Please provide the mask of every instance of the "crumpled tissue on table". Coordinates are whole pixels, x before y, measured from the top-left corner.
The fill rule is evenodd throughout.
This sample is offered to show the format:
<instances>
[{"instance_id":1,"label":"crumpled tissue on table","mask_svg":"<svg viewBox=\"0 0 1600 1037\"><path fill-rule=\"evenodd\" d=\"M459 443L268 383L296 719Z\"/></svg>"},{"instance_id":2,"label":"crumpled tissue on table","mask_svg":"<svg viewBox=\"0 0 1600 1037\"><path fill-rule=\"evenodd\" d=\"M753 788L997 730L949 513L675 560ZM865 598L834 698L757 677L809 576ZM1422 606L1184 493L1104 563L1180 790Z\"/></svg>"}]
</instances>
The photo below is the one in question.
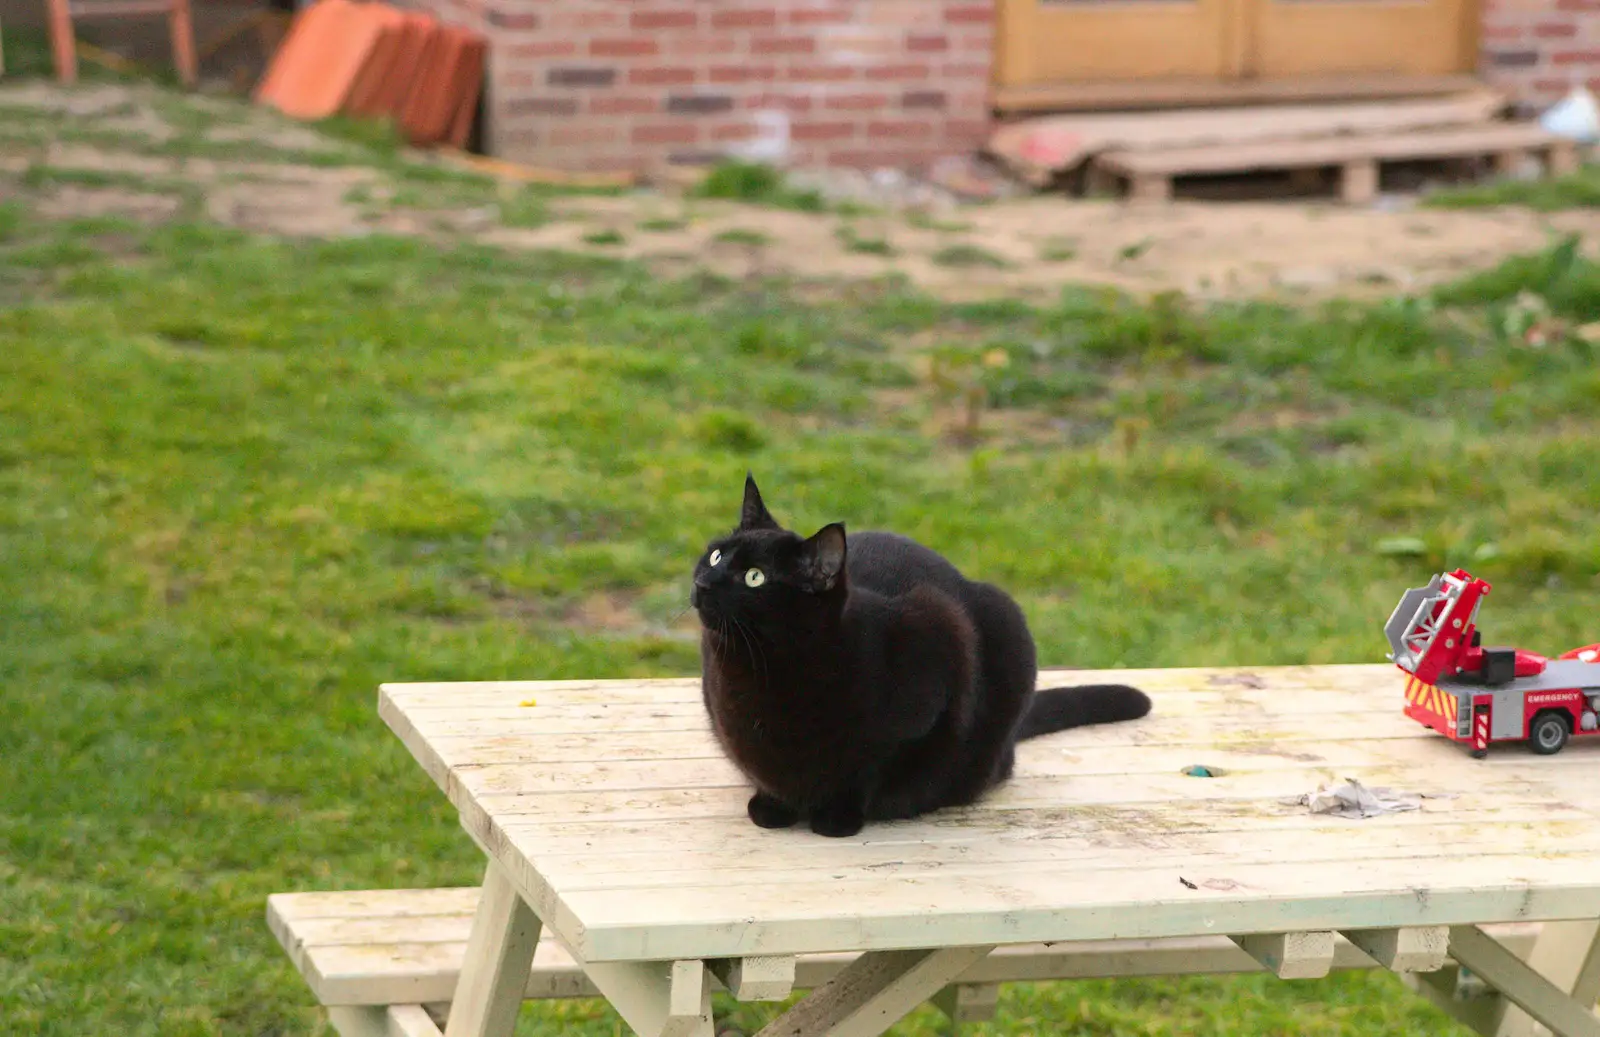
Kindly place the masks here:
<instances>
[{"instance_id":1,"label":"crumpled tissue on table","mask_svg":"<svg viewBox=\"0 0 1600 1037\"><path fill-rule=\"evenodd\" d=\"M1307 805L1312 813L1324 813L1347 818L1355 819L1420 809L1423 796L1383 787L1368 788L1355 779L1347 778L1342 782L1333 786L1321 785L1316 791L1302 795L1293 801L1296 805Z\"/></svg>"}]
</instances>

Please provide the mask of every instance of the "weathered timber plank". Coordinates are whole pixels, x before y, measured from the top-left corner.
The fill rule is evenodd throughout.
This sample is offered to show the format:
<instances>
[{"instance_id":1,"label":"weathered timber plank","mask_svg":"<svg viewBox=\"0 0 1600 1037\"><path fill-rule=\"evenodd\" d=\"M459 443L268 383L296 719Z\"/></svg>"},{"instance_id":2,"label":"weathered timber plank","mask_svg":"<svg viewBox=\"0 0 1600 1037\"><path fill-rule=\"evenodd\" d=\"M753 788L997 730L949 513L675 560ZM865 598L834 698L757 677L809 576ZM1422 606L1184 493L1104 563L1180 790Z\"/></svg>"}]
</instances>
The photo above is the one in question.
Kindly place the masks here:
<instances>
[{"instance_id":1,"label":"weathered timber plank","mask_svg":"<svg viewBox=\"0 0 1600 1037\"><path fill-rule=\"evenodd\" d=\"M1551 922L1543 926L1529 952L1520 956L1532 968L1564 991L1570 991L1579 1005L1594 1005L1600 998L1600 920ZM1546 1037L1548 1032L1524 1012L1513 1005L1507 1007L1496 1029L1495 1037Z\"/></svg>"},{"instance_id":2,"label":"weathered timber plank","mask_svg":"<svg viewBox=\"0 0 1600 1037\"><path fill-rule=\"evenodd\" d=\"M443 1002L453 996L479 892L475 887L278 894L269 899L271 930L305 977L319 1003L332 1005L377 1005ZM1000 947L957 978L961 983L980 985L1007 981L1248 972L1262 967L1225 937L1198 937L1181 939L1083 942L1049 946L1028 944ZM524 996L530 998L594 997L599 993L572 958L553 940L540 940ZM857 956L851 953L806 955L794 961L794 988L812 990ZM1493 935L1520 953L1531 946L1540 929L1536 923L1496 927ZM1370 958L1341 937L1336 944L1333 969L1371 968ZM418 922L436 942L414 943Z\"/></svg>"},{"instance_id":3,"label":"weathered timber plank","mask_svg":"<svg viewBox=\"0 0 1600 1037\"><path fill-rule=\"evenodd\" d=\"M1511 148L1542 148L1551 145L1556 138L1536 125L1495 123L1477 127L1412 132L1392 135L1381 134L1278 141L1239 145L1213 145L1145 151L1117 151L1100 156L1096 161L1111 171L1128 177L1174 175L1299 167L1339 165L1359 160L1386 161L1494 153Z\"/></svg>"},{"instance_id":4,"label":"weathered timber plank","mask_svg":"<svg viewBox=\"0 0 1600 1037\"><path fill-rule=\"evenodd\" d=\"M1431 972L1442 968L1448 959L1449 930L1443 926L1433 927L1345 931L1343 935L1385 968L1397 972Z\"/></svg>"},{"instance_id":5,"label":"weathered timber plank","mask_svg":"<svg viewBox=\"0 0 1600 1037\"><path fill-rule=\"evenodd\" d=\"M1475 926L1453 926L1450 931L1450 955L1537 1021L1545 1025L1558 1037L1600 1037L1600 1021L1587 1005L1579 1006L1568 992L1562 990Z\"/></svg>"},{"instance_id":6,"label":"weathered timber plank","mask_svg":"<svg viewBox=\"0 0 1600 1037\"><path fill-rule=\"evenodd\" d=\"M1147 81L1111 80L1100 82L1068 82L999 86L993 90L994 107L1004 112L1051 111L1192 107L1260 102L1350 101L1374 98L1436 96L1481 91L1482 81L1471 75L1418 75L1391 73L1360 74L1241 80L1166 78Z\"/></svg>"},{"instance_id":7,"label":"weathered timber plank","mask_svg":"<svg viewBox=\"0 0 1600 1037\"><path fill-rule=\"evenodd\" d=\"M1363 859L1355 877L1349 861L1285 865L1213 865L1202 870L1184 866L1093 872L1092 883L1068 872L1043 875L1023 870L980 883L964 876L893 883L837 881L775 885L683 887L655 890L646 905L635 890L576 891L560 895L560 910L569 913L586 960L627 959L647 953L686 957L726 957L772 953L801 953L845 947L867 950L993 935L1017 942L1186 935L1212 928L1245 933L1285 925L1300 930L1460 924L1465 917L1481 922L1554 919L1600 911L1600 882L1593 852L1539 856L1479 854L1467 859Z\"/></svg>"},{"instance_id":8,"label":"weathered timber plank","mask_svg":"<svg viewBox=\"0 0 1600 1037\"><path fill-rule=\"evenodd\" d=\"M1335 935L1332 931L1320 931L1271 934L1249 934L1232 938L1244 950L1280 979L1310 979L1325 977L1331 969L1334 957Z\"/></svg>"},{"instance_id":9,"label":"weathered timber plank","mask_svg":"<svg viewBox=\"0 0 1600 1037\"><path fill-rule=\"evenodd\" d=\"M735 998L741 1001L784 1000L792 992L795 982L796 961L793 956L784 955L727 959L715 959L706 963L708 968L724 985Z\"/></svg>"}]
</instances>

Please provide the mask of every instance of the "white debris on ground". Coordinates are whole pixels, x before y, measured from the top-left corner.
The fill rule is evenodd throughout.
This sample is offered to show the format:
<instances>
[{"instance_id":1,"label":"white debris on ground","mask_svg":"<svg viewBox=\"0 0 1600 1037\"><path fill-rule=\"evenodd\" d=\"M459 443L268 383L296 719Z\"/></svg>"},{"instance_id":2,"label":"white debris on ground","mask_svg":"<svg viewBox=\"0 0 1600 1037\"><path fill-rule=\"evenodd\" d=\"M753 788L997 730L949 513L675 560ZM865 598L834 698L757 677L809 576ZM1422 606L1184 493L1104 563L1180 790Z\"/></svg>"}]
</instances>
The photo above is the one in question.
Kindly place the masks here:
<instances>
[{"instance_id":1,"label":"white debris on ground","mask_svg":"<svg viewBox=\"0 0 1600 1037\"><path fill-rule=\"evenodd\" d=\"M1355 778L1348 778L1334 785L1324 784L1314 791L1297 797L1292 804L1307 806L1311 812L1353 819L1359 819L1386 814L1420 810L1423 798L1447 798L1442 796L1430 797L1383 787L1368 788Z\"/></svg>"},{"instance_id":2,"label":"white debris on ground","mask_svg":"<svg viewBox=\"0 0 1600 1037\"><path fill-rule=\"evenodd\" d=\"M788 182L796 188L815 190L832 203L850 203L893 211L910 210L948 211L965 203L994 201L1034 194L1033 190L977 156L949 155L936 160L920 175L889 168L868 171L847 169L815 170L796 170L788 174Z\"/></svg>"}]
</instances>

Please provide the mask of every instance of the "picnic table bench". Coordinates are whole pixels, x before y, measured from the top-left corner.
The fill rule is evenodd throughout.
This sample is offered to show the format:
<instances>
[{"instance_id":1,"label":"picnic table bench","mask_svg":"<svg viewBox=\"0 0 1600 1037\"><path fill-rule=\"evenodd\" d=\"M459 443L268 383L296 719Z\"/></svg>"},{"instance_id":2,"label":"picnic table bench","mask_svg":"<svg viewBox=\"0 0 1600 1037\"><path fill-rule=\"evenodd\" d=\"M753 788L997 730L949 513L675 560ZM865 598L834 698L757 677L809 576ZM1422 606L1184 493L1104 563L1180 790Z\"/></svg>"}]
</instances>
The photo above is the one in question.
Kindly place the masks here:
<instances>
[{"instance_id":1,"label":"picnic table bench","mask_svg":"<svg viewBox=\"0 0 1600 1037\"><path fill-rule=\"evenodd\" d=\"M488 861L481 889L294 892L269 897L268 922L344 1037L507 1037L524 998L602 996L642 1037L711 1037L711 993L768 1001L811 990L761 1033L877 1035L928 999L958 1022L991 1012L1000 982L1268 970L1285 979L1320 977L1337 968L1390 968L1446 1011L1486 1036L1600 1037L1600 801L1600 745L1575 743L1553 758L1501 745L1480 761L1400 713L1401 676L1391 665L1045 672L1040 685L1119 679L1147 689L1155 707L1142 721L1057 733L1021 747L1013 780L977 805L906 822L872 825L850 840L754 828L743 814L749 789L710 738L697 680L388 684L379 690L379 713L452 803ZM1416 809L1354 820L1310 811L1299 796L1347 777L1424 797Z\"/></svg>"}]
</instances>

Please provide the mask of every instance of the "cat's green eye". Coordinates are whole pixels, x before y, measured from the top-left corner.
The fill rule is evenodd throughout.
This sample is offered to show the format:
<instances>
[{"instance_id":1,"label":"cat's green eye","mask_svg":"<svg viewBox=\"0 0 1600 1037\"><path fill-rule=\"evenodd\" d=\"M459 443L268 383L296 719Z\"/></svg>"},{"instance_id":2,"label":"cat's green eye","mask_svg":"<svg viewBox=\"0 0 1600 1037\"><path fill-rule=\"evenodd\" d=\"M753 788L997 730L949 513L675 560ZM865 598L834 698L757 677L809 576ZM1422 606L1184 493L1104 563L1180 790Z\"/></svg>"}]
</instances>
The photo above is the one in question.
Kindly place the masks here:
<instances>
[{"instance_id":1,"label":"cat's green eye","mask_svg":"<svg viewBox=\"0 0 1600 1037\"><path fill-rule=\"evenodd\" d=\"M722 557L720 550L713 549L710 553L708 560L708 564L714 567L714 566L718 565Z\"/></svg>"},{"instance_id":2,"label":"cat's green eye","mask_svg":"<svg viewBox=\"0 0 1600 1037\"><path fill-rule=\"evenodd\" d=\"M752 568L746 571L744 579L748 587L755 588L761 586L765 581L765 575L759 568Z\"/></svg>"}]
</instances>

